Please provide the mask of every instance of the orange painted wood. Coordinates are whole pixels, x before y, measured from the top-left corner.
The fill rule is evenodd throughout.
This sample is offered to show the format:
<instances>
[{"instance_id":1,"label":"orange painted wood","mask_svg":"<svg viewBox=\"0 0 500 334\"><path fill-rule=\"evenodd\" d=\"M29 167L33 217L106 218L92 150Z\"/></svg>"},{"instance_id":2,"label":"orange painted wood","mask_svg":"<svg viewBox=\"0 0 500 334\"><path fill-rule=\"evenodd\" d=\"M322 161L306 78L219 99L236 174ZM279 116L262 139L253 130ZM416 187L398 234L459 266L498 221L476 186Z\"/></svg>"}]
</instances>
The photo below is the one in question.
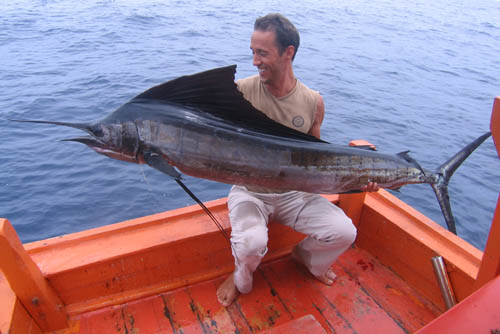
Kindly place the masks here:
<instances>
[{"instance_id":1,"label":"orange painted wood","mask_svg":"<svg viewBox=\"0 0 500 334\"><path fill-rule=\"evenodd\" d=\"M206 235L205 238L189 238L175 242L168 243L153 249L146 249L141 252L131 252L120 257L96 262L83 267L77 267L73 270L56 274L49 276L49 280L58 291L65 302L71 304L96 299L116 298L117 302L126 297L126 291L131 292L148 286L153 293L162 291L155 291L155 287L170 289L196 282L209 277L213 277L229 270L232 262L230 251L225 241L217 231ZM226 267L216 266L217 262L227 264Z\"/></svg>"},{"instance_id":2,"label":"orange painted wood","mask_svg":"<svg viewBox=\"0 0 500 334\"><path fill-rule=\"evenodd\" d=\"M242 312L239 303L234 303L227 307L226 310L238 333L244 334L248 334L252 333L252 329L251 329L250 325ZM213 284L214 294L227 276L214 281Z\"/></svg>"},{"instance_id":3,"label":"orange painted wood","mask_svg":"<svg viewBox=\"0 0 500 334\"><path fill-rule=\"evenodd\" d=\"M169 212L80 233L30 244L27 248L66 303L68 312L73 315L106 306L119 304L210 279L232 272L233 262L229 247L215 227L196 206ZM421 291L439 305L441 298L429 260L437 252L449 259L448 263L454 283L461 287L459 296L465 296L476 275L481 252L459 239L385 191L366 195L361 222L359 227L357 244L375 254ZM271 224L269 252L266 261L272 260L289 253L292 246L304 236L278 224ZM225 199L208 203L211 210L218 216L229 232ZM409 248L416 258L409 261L405 256ZM340 197L335 195L326 197L334 202ZM66 255L54 257L54 253Z\"/></svg>"},{"instance_id":4,"label":"orange painted wood","mask_svg":"<svg viewBox=\"0 0 500 334\"><path fill-rule=\"evenodd\" d=\"M208 332L211 331L223 333L233 333L237 332L236 324L233 322L226 308L221 305L218 301L215 292L213 288L214 286L213 282L206 282L189 287L187 291L191 299L190 306L192 310L196 315L198 320L202 323L203 328ZM218 288L219 284L214 287Z\"/></svg>"},{"instance_id":5,"label":"orange painted wood","mask_svg":"<svg viewBox=\"0 0 500 334\"><path fill-rule=\"evenodd\" d=\"M111 333L112 330L116 333L127 333L127 320L124 316L124 307L112 307L106 310L98 311L92 313L91 318L83 319L84 326L80 325L81 333ZM86 330L88 332L83 332L82 330ZM144 306L147 307L147 304Z\"/></svg>"},{"instance_id":6,"label":"orange painted wood","mask_svg":"<svg viewBox=\"0 0 500 334\"><path fill-rule=\"evenodd\" d=\"M338 263L355 283L363 287L363 290L375 300L389 315L393 320L400 324L404 324L404 328L410 332L414 332L422 327L435 318L441 313L439 309L428 300L424 298L414 289L398 277L394 276L387 267L382 265L364 250L360 249L356 247L339 258Z\"/></svg>"},{"instance_id":7,"label":"orange painted wood","mask_svg":"<svg viewBox=\"0 0 500 334\"><path fill-rule=\"evenodd\" d=\"M500 97L496 97L494 101L491 119L490 122L490 127L497 152L498 153L500 159Z\"/></svg>"},{"instance_id":8,"label":"orange painted wood","mask_svg":"<svg viewBox=\"0 0 500 334\"><path fill-rule=\"evenodd\" d=\"M177 315L177 311L171 298L167 298L165 293L161 295L156 296L151 299L152 307L152 311L155 315L158 326L160 333L175 333L180 331L180 326L176 322L173 317ZM172 292L168 293L172 295Z\"/></svg>"},{"instance_id":9,"label":"orange painted wood","mask_svg":"<svg viewBox=\"0 0 500 334\"><path fill-rule=\"evenodd\" d=\"M189 210L185 209L130 221L126 224L122 223L88 232L79 239L72 235L65 237L66 241L52 240L38 248L32 248L33 256L41 265L50 281L59 292L64 301L69 304L68 311L74 313L79 312L165 291L220 275L232 269L232 258L229 245L222 237L216 227L206 219L206 215L191 207ZM225 210L225 201L218 201L208 207L217 215ZM53 252L70 253L64 258L52 259ZM223 224L228 225L226 218L220 217Z\"/></svg>"},{"instance_id":10,"label":"orange painted wood","mask_svg":"<svg viewBox=\"0 0 500 334\"><path fill-rule=\"evenodd\" d=\"M10 329L10 331L5 333L16 333L37 334L42 334L43 332L37 325L34 320L21 303L17 299L16 303L13 317Z\"/></svg>"},{"instance_id":11,"label":"orange painted wood","mask_svg":"<svg viewBox=\"0 0 500 334\"><path fill-rule=\"evenodd\" d=\"M475 291L492 279L500 275L500 195L499 197L491 226L481 265L474 287ZM496 146L498 156L500 157L500 97L497 97L494 102L491 120L491 129L494 142Z\"/></svg>"},{"instance_id":12,"label":"orange painted wood","mask_svg":"<svg viewBox=\"0 0 500 334\"><path fill-rule=\"evenodd\" d=\"M355 247L348 250L334 267L339 277L331 287L326 286L311 276L303 266L298 264L289 256L262 264L260 268L255 274L255 284L252 292L241 296L228 308L223 307L216 301L216 290L225 278L225 276L161 294L73 316L70 320L70 328L53 334L122 333L239 333L243 334L274 330L281 332L286 328L293 328L296 320L308 315L314 316L318 325L327 333L349 334L358 333L408 333L417 327L411 318L423 314L420 308L429 304L391 271L385 268L370 254ZM377 274L374 279L390 283L394 288L407 294L408 298L403 298L384 287L374 286L371 278L372 270L362 270L353 278L352 268L361 265L356 262L361 260L365 263L372 263ZM392 303L407 310L397 318L384 306ZM422 301L421 305L414 300Z\"/></svg>"},{"instance_id":13,"label":"orange painted wood","mask_svg":"<svg viewBox=\"0 0 500 334\"><path fill-rule=\"evenodd\" d=\"M354 333L352 326L340 315L336 309L331 303L315 286L321 284L308 273L306 268L289 259L285 261L277 261L267 266L261 267L261 272L271 286L271 294L275 295L286 306L293 318L299 318L309 314L313 315L326 330L333 332L349 334Z\"/></svg>"},{"instance_id":14,"label":"orange painted wood","mask_svg":"<svg viewBox=\"0 0 500 334\"><path fill-rule=\"evenodd\" d=\"M126 254L121 258L104 261L70 271L52 275L49 279L58 290L65 301L73 304L68 307L68 312L74 314L87 310L165 291L219 276L232 271L233 260L226 242L217 231L198 238L192 238L171 243L136 254ZM289 252L291 246L291 242L301 240L301 236L282 226L277 225L270 227L270 237L277 234L286 235L293 232L296 237L286 238L288 242L284 244L282 238L275 238L276 242L271 242L269 246L270 252L265 261ZM77 282L72 284L68 282Z\"/></svg>"},{"instance_id":15,"label":"orange painted wood","mask_svg":"<svg viewBox=\"0 0 500 334\"><path fill-rule=\"evenodd\" d=\"M338 276L334 286L329 287L319 283L315 286L329 301L331 305L335 308L350 325L356 333L406 333L405 329L398 323L394 321L386 311L382 308L358 285L356 281L347 274L342 267L334 266L334 270Z\"/></svg>"},{"instance_id":16,"label":"orange painted wood","mask_svg":"<svg viewBox=\"0 0 500 334\"><path fill-rule=\"evenodd\" d=\"M383 264L388 266L415 288L443 310L444 306L430 260L433 256L440 255L444 258L457 299L461 300L470 294L479 268L482 252L477 249L462 239L456 236L384 190L380 190L376 193L367 194L356 241L357 245L377 257Z\"/></svg>"},{"instance_id":17,"label":"orange painted wood","mask_svg":"<svg viewBox=\"0 0 500 334\"><path fill-rule=\"evenodd\" d=\"M38 326L31 317L16 297L2 272L0 270L0 334L6 333L42 334L42 332Z\"/></svg>"},{"instance_id":18,"label":"orange painted wood","mask_svg":"<svg viewBox=\"0 0 500 334\"><path fill-rule=\"evenodd\" d=\"M500 332L500 277L498 277L490 282L439 317L416 333L420 334L453 334L480 333L495 334Z\"/></svg>"},{"instance_id":19,"label":"orange painted wood","mask_svg":"<svg viewBox=\"0 0 500 334\"><path fill-rule=\"evenodd\" d=\"M231 272L233 260L228 245L216 229L195 206L162 214L105 227L82 233L30 244L30 252L43 269L49 280L66 302L71 301L66 309L73 316L102 307L120 304L211 279ZM447 259L454 283L470 288L479 263L481 252L466 243L461 244L458 238L384 191L366 194L358 232L357 244L378 256L383 262L391 265L396 272L418 288L419 293L425 293L434 303L439 304L441 297L429 262L436 249ZM278 224L271 224L269 252L266 261L271 261L289 253L291 246L304 237ZM235 327L243 334L257 328L266 329L266 323L248 322L247 313L252 315L256 308L250 305L248 310L229 308L227 312ZM229 232L225 199L209 203L211 210L219 217ZM307 314L314 314L323 327L328 328L328 323L320 318L321 312L328 314L339 311L329 307L319 306L310 310ZM420 262L412 258L410 262L405 256L410 248L415 258L421 254ZM335 326L353 331L337 317ZM52 259L54 253L68 255ZM336 202L340 196L326 196ZM291 319L277 319L285 322Z\"/></svg>"},{"instance_id":20,"label":"orange painted wood","mask_svg":"<svg viewBox=\"0 0 500 334\"><path fill-rule=\"evenodd\" d=\"M112 306L102 310L94 311L75 317L74 322L79 322L80 326L75 326L71 329L57 334L74 333L113 333L117 332L126 333L182 333L186 334L197 333L232 333L236 332L234 324L225 308L216 301L214 286L212 280L156 296L145 298L118 306Z\"/></svg>"},{"instance_id":21,"label":"orange painted wood","mask_svg":"<svg viewBox=\"0 0 500 334\"><path fill-rule=\"evenodd\" d=\"M360 222L361 217L363 212L365 199L367 195L366 191L358 194L343 194L339 195L339 201L338 205L352 221L355 226L358 227Z\"/></svg>"},{"instance_id":22,"label":"orange painted wood","mask_svg":"<svg viewBox=\"0 0 500 334\"><path fill-rule=\"evenodd\" d=\"M306 315L300 318L290 321L282 325L267 331L261 332L267 334L288 334L292 333L297 334L325 334L327 333L316 320L312 315Z\"/></svg>"},{"instance_id":23,"label":"orange painted wood","mask_svg":"<svg viewBox=\"0 0 500 334\"><path fill-rule=\"evenodd\" d=\"M45 279L37 266L25 250L15 231L10 223L4 219L0 219L0 267L14 293L40 328L46 331L59 329L67 327L67 322L65 309L63 304L55 292Z\"/></svg>"},{"instance_id":24,"label":"orange painted wood","mask_svg":"<svg viewBox=\"0 0 500 334\"><path fill-rule=\"evenodd\" d=\"M349 146L367 146L371 148L369 149L376 150L376 146L369 142L370 141L362 140L353 140L349 142Z\"/></svg>"},{"instance_id":25,"label":"orange painted wood","mask_svg":"<svg viewBox=\"0 0 500 334\"><path fill-rule=\"evenodd\" d=\"M25 246L28 252L39 266L44 274L49 277L53 274L70 270L110 258L119 258L124 254L142 252L170 242L198 236L209 233L218 231L214 224L209 221L205 213L200 210L198 206L195 205L148 216L67 235L31 243ZM206 203L207 207L218 217L224 228L229 228L229 223L226 214L226 198ZM54 252L64 254L69 251L72 253L59 258L55 258L48 255Z\"/></svg>"},{"instance_id":26,"label":"orange painted wood","mask_svg":"<svg viewBox=\"0 0 500 334\"><path fill-rule=\"evenodd\" d=\"M199 333L203 332L203 327L196 315L191 307L192 300L185 289L173 291L162 295L164 320L168 320L170 326L166 328L173 333L187 333L185 334Z\"/></svg>"},{"instance_id":27,"label":"orange painted wood","mask_svg":"<svg viewBox=\"0 0 500 334\"><path fill-rule=\"evenodd\" d=\"M229 273L234 269L230 246L215 226L197 206L192 206L78 233L29 244L26 247L50 283L58 292L67 307L68 314L75 314L148 296L220 276ZM270 238L269 249L264 261L269 261L288 254L292 246L302 239L303 235L278 224L271 224L269 231ZM230 231L227 215L226 198L207 203L207 207L218 217L229 235ZM330 196L330 200L337 200L339 196Z\"/></svg>"},{"instance_id":28,"label":"orange painted wood","mask_svg":"<svg viewBox=\"0 0 500 334\"><path fill-rule=\"evenodd\" d=\"M14 293L10 287L2 272L0 270L0 333L8 333L11 327L13 317L17 299Z\"/></svg>"},{"instance_id":29,"label":"orange painted wood","mask_svg":"<svg viewBox=\"0 0 500 334\"><path fill-rule=\"evenodd\" d=\"M250 328L251 332L255 332L267 329L273 326L283 324L293 319L293 317L287 307L281 302L279 297L271 292L272 288L263 276L259 270L254 275L253 289L251 293L240 295L235 305L242 314Z\"/></svg>"},{"instance_id":30,"label":"orange painted wood","mask_svg":"<svg viewBox=\"0 0 500 334\"><path fill-rule=\"evenodd\" d=\"M80 314L89 310L117 305L121 313L103 315L97 323L119 325L121 330L131 330L137 328L126 322L128 313L133 316L135 324L152 322L150 315L140 316L140 300L135 305L130 301L189 285L193 287L212 278L229 273L232 269L232 259L229 248L216 229L195 206L136 220L81 233L31 244L27 247L61 295L76 301L67 307L73 317L70 323L73 333L75 328L88 329L99 325L93 324L88 313ZM286 323L300 315L313 314L325 330L340 333L351 333L370 326L376 318L399 332L402 323L406 331L419 327L419 322L402 314L383 309L383 305L398 304L405 298L383 299L387 292L370 279L365 279L363 287L355 277L369 272L355 273L355 267L340 266L339 271L343 276L344 294L353 293L357 287L362 287L357 293L363 296L356 299L362 313L342 306L334 307L339 301L324 296L316 281L305 272L295 271L304 277L301 284L310 284L309 289L297 292L292 288L282 291L278 282L296 282L288 270L267 273L265 264L256 274L256 288L251 294L240 297L241 301L222 311L214 300L216 285L211 281L213 291L207 290L205 300L191 308L191 301L200 299L187 289L175 290L175 299L169 298L170 293L163 294L161 300L153 297L147 309L153 309L159 328L170 328L171 332L198 332L204 328L215 332L211 319L227 328L233 328L241 333L248 333ZM481 252L466 243L462 245L444 229L384 191L366 194L358 231L358 244L392 265L397 273L419 288L427 287L439 302L440 297L429 262L414 263L403 256L410 249L426 258L434 255L436 249L446 257L454 280L466 286L478 267ZM304 237L278 224L271 224L268 262L289 253L291 246ZM229 232L225 200L213 201L211 209L220 217ZM290 301L290 308L278 296L295 296L298 301ZM427 264L431 275L416 276ZM371 318L358 319L364 311L370 310ZM401 287L388 290L393 295L405 290ZM419 307L418 298L414 297L411 304ZM52 259L54 253L69 255ZM337 201L340 196L326 196L331 200ZM381 301L371 303L372 294ZM420 282L420 278L427 279L427 283ZM302 303L313 298L314 302ZM411 314L419 314L416 308ZM170 320L165 314L172 315Z\"/></svg>"}]
</instances>

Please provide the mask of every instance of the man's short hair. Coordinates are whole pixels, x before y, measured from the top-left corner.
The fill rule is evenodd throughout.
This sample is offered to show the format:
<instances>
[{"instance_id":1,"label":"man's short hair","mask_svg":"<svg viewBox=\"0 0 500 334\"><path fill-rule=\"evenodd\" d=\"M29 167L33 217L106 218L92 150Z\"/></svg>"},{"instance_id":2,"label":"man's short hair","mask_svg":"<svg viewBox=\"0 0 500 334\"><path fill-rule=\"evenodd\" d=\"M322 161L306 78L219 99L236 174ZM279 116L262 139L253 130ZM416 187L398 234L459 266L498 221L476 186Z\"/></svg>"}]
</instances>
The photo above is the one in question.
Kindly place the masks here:
<instances>
[{"instance_id":1,"label":"man's short hair","mask_svg":"<svg viewBox=\"0 0 500 334\"><path fill-rule=\"evenodd\" d=\"M286 49L290 45L294 46L294 53L292 58L292 62L293 61L299 47L300 41L300 37L297 29L287 18L280 14L276 13L272 13L265 16L258 18L255 22L254 26L254 30L267 31L274 31L276 35L276 41L278 49L281 55Z\"/></svg>"}]
</instances>

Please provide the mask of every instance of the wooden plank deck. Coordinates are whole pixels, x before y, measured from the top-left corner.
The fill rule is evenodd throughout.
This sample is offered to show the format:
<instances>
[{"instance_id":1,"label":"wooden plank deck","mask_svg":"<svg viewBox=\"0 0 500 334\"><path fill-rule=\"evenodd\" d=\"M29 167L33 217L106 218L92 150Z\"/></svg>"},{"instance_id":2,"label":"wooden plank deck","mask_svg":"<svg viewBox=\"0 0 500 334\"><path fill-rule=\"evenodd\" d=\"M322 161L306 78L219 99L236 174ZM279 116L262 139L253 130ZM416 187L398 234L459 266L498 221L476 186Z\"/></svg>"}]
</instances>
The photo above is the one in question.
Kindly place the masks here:
<instances>
[{"instance_id":1,"label":"wooden plank deck","mask_svg":"<svg viewBox=\"0 0 500 334\"><path fill-rule=\"evenodd\" d=\"M240 296L237 301L227 308L221 307L216 298L216 290L225 277L222 277L135 301L75 316L70 321L72 327L56 333L100 333L135 333L236 333L240 334L261 332L274 333L273 328L283 328L279 333L285 332L288 324L292 321L314 327L313 318L328 333L411 333L422 327L440 313L438 309L409 286L389 269L381 264L366 251L353 247L345 253L333 267L338 276L335 283L329 287L315 280L303 267L288 256L262 265L255 274L253 291L249 294Z\"/></svg>"}]
</instances>

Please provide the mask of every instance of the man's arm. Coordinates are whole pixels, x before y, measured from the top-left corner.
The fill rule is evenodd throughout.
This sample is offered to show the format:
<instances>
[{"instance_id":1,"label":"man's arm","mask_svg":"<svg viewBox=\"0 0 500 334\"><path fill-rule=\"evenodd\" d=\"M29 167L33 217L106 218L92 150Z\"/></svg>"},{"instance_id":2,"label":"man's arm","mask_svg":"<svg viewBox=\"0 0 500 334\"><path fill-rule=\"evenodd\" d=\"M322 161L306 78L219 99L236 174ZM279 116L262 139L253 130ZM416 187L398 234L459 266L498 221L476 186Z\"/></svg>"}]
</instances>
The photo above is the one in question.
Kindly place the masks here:
<instances>
[{"instance_id":1,"label":"man's arm","mask_svg":"<svg viewBox=\"0 0 500 334\"><path fill-rule=\"evenodd\" d=\"M313 123L309 132L309 134L319 139L320 139L320 130L324 117L325 110L324 106L324 102L322 97L320 94L318 101L315 114Z\"/></svg>"},{"instance_id":2,"label":"man's arm","mask_svg":"<svg viewBox=\"0 0 500 334\"><path fill-rule=\"evenodd\" d=\"M320 94L318 101L314 119L312 126L309 132L310 135L314 136L320 140L320 130L324 117L325 110L324 103L322 96ZM368 184L362 187L360 191L374 192L378 191L379 187L377 183L373 182L368 182Z\"/></svg>"}]
</instances>

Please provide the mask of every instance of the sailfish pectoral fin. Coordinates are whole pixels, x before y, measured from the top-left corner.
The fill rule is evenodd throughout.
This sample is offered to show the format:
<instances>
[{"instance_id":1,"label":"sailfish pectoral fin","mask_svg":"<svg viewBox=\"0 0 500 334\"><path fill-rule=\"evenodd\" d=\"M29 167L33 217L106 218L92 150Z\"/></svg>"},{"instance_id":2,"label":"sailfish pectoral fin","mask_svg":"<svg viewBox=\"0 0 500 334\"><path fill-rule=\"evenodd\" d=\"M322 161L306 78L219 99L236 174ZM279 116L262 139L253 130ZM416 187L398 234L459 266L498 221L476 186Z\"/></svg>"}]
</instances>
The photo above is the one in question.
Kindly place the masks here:
<instances>
[{"instance_id":1,"label":"sailfish pectoral fin","mask_svg":"<svg viewBox=\"0 0 500 334\"><path fill-rule=\"evenodd\" d=\"M225 240L233 247L230 240L229 236L220 222L198 197L181 181L182 177L180 173L171 165L159 154L154 152L147 151L143 153L143 157L146 163L153 168L158 170L174 178L175 180L184 191L199 205L215 224L222 234ZM234 250L233 251L237 260L239 264L239 260Z\"/></svg>"},{"instance_id":2,"label":"sailfish pectoral fin","mask_svg":"<svg viewBox=\"0 0 500 334\"><path fill-rule=\"evenodd\" d=\"M170 176L176 180L182 180L182 175L171 165L159 154L154 152L147 151L143 153L144 160L148 165L157 170Z\"/></svg>"}]
</instances>

